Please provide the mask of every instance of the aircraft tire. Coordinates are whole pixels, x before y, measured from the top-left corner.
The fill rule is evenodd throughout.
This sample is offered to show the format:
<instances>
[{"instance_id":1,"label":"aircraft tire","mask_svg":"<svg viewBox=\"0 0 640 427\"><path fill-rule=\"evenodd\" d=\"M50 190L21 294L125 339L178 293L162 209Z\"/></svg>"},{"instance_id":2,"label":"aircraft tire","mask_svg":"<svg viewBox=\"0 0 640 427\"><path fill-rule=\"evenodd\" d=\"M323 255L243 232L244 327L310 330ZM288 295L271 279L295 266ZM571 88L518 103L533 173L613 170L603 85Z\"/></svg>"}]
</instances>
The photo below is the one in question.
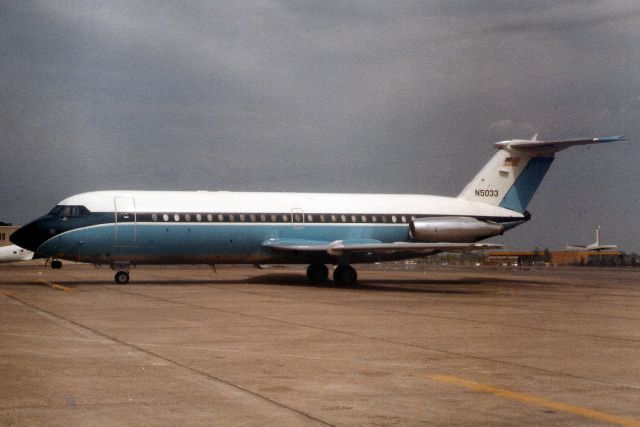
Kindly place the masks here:
<instances>
[{"instance_id":1,"label":"aircraft tire","mask_svg":"<svg viewBox=\"0 0 640 427\"><path fill-rule=\"evenodd\" d=\"M329 273L327 267L323 264L314 264L309 265L307 269L307 278L312 282L318 283L325 282L328 278Z\"/></svg>"},{"instance_id":2,"label":"aircraft tire","mask_svg":"<svg viewBox=\"0 0 640 427\"><path fill-rule=\"evenodd\" d=\"M128 283L129 281L129 273L124 271L118 271L115 275L115 280L116 284L118 284L123 285Z\"/></svg>"},{"instance_id":3,"label":"aircraft tire","mask_svg":"<svg viewBox=\"0 0 640 427\"><path fill-rule=\"evenodd\" d=\"M357 272L352 266L348 265L338 265L334 271L333 275L334 281L337 286L349 286L354 285L357 281Z\"/></svg>"},{"instance_id":4,"label":"aircraft tire","mask_svg":"<svg viewBox=\"0 0 640 427\"><path fill-rule=\"evenodd\" d=\"M62 268L62 262L58 260L55 260L51 261L51 268L54 269L58 269Z\"/></svg>"}]
</instances>

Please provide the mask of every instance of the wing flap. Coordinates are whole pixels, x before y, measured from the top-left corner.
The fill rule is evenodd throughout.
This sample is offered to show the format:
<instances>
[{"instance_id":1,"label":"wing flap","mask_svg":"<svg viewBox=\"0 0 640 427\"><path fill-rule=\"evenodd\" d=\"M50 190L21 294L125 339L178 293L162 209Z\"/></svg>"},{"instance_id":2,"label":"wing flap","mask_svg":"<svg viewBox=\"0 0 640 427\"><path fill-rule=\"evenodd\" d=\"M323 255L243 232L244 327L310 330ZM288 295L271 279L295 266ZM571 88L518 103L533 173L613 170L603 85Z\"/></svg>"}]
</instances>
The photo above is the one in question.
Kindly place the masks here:
<instances>
[{"instance_id":1,"label":"wing flap","mask_svg":"<svg viewBox=\"0 0 640 427\"><path fill-rule=\"evenodd\" d=\"M402 242L369 244L344 244L340 241L336 241L331 244L327 251L331 255L337 256L346 253L366 252L371 253L383 253L406 252L420 253L445 252L451 252L477 250L498 249L502 248L502 245L485 243L449 243L445 242L439 243L412 243Z\"/></svg>"}]
</instances>

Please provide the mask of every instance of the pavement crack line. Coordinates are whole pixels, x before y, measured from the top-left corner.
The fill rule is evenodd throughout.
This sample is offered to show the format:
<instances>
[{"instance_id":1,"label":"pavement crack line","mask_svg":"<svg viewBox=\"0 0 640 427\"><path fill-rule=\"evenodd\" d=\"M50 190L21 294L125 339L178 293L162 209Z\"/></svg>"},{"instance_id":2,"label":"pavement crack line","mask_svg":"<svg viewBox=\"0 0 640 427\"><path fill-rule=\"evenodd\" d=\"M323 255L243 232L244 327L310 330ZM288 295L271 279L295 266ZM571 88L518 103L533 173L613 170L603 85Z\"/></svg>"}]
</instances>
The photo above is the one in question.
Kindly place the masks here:
<instances>
[{"instance_id":1,"label":"pavement crack line","mask_svg":"<svg viewBox=\"0 0 640 427\"><path fill-rule=\"evenodd\" d=\"M306 420L316 422L326 426L333 426L333 424L329 423L300 410L275 400L244 387L187 365L163 355L146 349L140 346L127 342L115 337L72 320L46 310L12 295L5 295L5 297L16 303L29 308L37 314L42 316L58 324L81 334L86 337L90 337L102 343L118 344L168 363L172 365L189 371L189 372L216 384L231 387L240 393L251 396L260 400L296 414Z\"/></svg>"},{"instance_id":2,"label":"pavement crack line","mask_svg":"<svg viewBox=\"0 0 640 427\"><path fill-rule=\"evenodd\" d=\"M196 304L182 302L160 297L152 296L122 289L118 289L110 286L109 289L115 292L120 292L154 300L196 308L263 320L266 320L299 327L304 327L328 332L337 333L349 336L397 345L420 349L453 356L512 366L522 368L554 375L559 375L570 378L634 390L640 390L640 385L622 384L548 369L497 359L458 352L420 345L371 336L343 330L322 327L304 323L289 321L271 317L245 313L213 307L203 306Z\"/></svg>"}]
</instances>

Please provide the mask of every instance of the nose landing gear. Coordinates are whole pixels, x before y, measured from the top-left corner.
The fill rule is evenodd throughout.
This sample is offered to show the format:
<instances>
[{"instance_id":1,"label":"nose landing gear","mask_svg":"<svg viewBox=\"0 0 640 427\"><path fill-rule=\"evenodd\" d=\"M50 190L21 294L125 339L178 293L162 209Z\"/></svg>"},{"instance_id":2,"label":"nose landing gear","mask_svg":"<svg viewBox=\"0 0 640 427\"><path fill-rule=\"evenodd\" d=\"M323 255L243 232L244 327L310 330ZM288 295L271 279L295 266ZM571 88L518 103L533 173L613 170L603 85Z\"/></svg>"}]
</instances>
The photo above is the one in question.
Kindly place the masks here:
<instances>
[{"instance_id":1,"label":"nose landing gear","mask_svg":"<svg viewBox=\"0 0 640 427\"><path fill-rule=\"evenodd\" d=\"M119 261L110 263L113 270L117 270L117 273L115 275L115 283L120 285L124 285L129 283L129 271L131 263L127 261Z\"/></svg>"},{"instance_id":2,"label":"nose landing gear","mask_svg":"<svg viewBox=\"0 0 640 427\"><path fill-rule=\"evenodd\" d=\"M116 284L120 284L123 285L128 283L129 281L129 273L126 271L118 271L115 275L115 280Z\"/></svg>"}]
</instances>

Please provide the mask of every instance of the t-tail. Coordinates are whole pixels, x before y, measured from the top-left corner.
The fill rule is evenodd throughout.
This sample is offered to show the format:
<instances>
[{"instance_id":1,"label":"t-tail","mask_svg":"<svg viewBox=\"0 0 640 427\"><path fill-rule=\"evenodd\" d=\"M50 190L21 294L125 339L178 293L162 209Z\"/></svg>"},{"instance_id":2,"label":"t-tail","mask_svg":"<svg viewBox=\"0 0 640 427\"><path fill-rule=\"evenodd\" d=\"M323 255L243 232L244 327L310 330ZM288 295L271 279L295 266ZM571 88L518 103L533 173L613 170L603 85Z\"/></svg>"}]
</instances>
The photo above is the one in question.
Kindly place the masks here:
<instances>
[{"instance_id":1,"label":"t-tail","mask_svg":"<svg viewBox=\"0 0 640 427\"><path fill-rule=\"evenodd\" d=\"M526 211L528 205L554 160L555 153L575 145L583 145L613 142L627 140L622 136L612 136L612 137L550 141L524 140L511 140L494 143L499 150L458 196L458 198L491 204L522 213Z\"/></svg>"}]
</instances>

